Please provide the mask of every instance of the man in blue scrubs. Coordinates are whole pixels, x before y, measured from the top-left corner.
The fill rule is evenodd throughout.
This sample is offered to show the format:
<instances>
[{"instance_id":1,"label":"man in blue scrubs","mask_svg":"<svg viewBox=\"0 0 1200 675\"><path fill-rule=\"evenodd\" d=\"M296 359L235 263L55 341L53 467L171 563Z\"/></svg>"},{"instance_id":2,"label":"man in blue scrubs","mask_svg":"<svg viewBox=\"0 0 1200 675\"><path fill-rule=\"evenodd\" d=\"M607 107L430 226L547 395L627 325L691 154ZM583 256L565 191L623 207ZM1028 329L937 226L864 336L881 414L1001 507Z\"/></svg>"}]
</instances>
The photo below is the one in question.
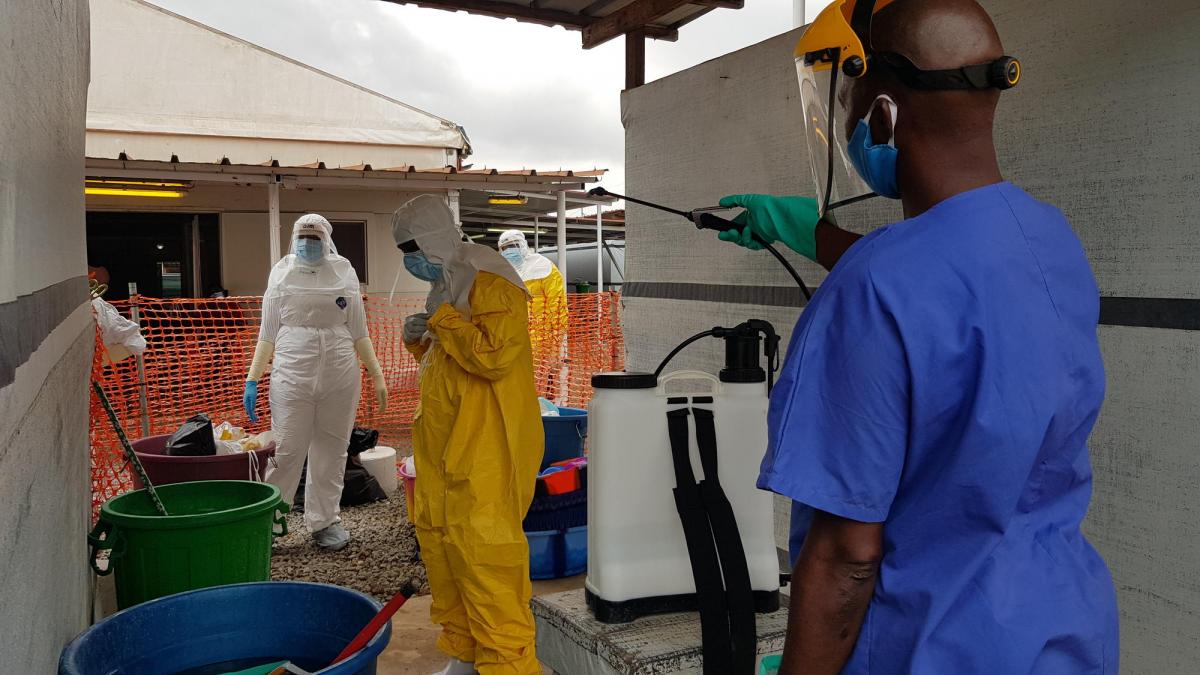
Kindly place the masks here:
<instances>
[{"instance_id":1,"label":"man in blue scrubs","mask_svg":"<svg viewBox=\"0 0 1200 675\"><path fill-rule=\"evenodd\" d=\"M770 407L770 442L758 486L794 499L792 603L782 674L909 673L931 674L1118 673L1117 604L1108 568L1080 531L1092 491L1087 439L1104 400L1104 372L1097 340L1098 290L1080 243L1061 212L1002 179L992 139L993 115L1003 87L928 87L921 72L955 72L965 64L992 64L1005 57L994 25L974 0L893 0L867 11L869 71L841 85L847 155L874 192L902 200L906 219L860 237L816 218L812 199L736 194L723 204L744 206L743 229L721 237L753 246L749 233L808 254L832 271L796 325ZM835 0L832 8L848 21L854 18L854 0Z\"/></svg>"}]
</instances>

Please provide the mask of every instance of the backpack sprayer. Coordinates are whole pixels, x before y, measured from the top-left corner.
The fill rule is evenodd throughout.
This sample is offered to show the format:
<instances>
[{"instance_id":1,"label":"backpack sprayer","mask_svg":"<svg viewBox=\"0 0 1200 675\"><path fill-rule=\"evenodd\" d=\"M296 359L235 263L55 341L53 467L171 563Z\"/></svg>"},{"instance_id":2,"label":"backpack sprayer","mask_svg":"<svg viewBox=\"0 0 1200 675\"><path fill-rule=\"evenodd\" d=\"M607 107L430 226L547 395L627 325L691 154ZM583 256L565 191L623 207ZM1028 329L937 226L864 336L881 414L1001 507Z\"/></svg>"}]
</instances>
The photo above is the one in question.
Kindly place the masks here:
<instances>
[{"instance_id":1,"label":"backpack sprayer","mask_svg":"<svg viewBox=\"0 0 1200 675\"><path fill-rule=\"evenodd\" d=\"M603 623L624 623L643 615L699 610L705 675L752 675L757 661L756 613L778 610L781 578L774 536L772 496L756 487L759 465L768 444L767 421L768 396L778 367L780 338L768 321L753 319L731 328L717 327L688 338L672 350L653 373L602 373L592 377L594 396L589 406L588 569L585 593L591 612ZM707 337L725 340L725 367L716 375L699 371L663 372L673 358L688 346ZM595 188L588 194L616 197L688 218L700 229L723 231L745 227L711 213L714 209L678 210ZM787 270L808 299L811 294L793 267L775 248L755 237ZM668 382L703 383L702 393L668 393Z\"/></svg>"}]
</instances>

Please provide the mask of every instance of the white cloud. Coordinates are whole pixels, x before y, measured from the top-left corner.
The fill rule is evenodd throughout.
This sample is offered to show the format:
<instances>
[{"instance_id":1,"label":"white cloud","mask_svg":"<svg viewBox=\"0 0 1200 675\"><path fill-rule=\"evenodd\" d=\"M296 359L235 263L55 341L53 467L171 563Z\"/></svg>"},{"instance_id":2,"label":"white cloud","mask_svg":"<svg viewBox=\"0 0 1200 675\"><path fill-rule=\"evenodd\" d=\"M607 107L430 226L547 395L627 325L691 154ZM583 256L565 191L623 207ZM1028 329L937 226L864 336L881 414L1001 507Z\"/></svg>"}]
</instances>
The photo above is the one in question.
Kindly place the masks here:
<instances>
[{"instance_id":1,"label":"white cloud","mask_svg":"<svg viewBox=\"0 0 1200 675\"><path fill-rule=\"evenodd\" d=\"M624 44L621 38L585 52L579 32L373 0L152 0L160 6L373 89L465 126L476 152L468 161L501 168L580 169L597 167L611 169L603 184L618 192L624 185L624 139L619 117L619 94L624 85ZM742 11L717 10L682 28L678 43L651 41L647 51L647 79L655 79L781 33L791 26L791 3L786 0L751 0Z\"/></svg>"}]
</instances>

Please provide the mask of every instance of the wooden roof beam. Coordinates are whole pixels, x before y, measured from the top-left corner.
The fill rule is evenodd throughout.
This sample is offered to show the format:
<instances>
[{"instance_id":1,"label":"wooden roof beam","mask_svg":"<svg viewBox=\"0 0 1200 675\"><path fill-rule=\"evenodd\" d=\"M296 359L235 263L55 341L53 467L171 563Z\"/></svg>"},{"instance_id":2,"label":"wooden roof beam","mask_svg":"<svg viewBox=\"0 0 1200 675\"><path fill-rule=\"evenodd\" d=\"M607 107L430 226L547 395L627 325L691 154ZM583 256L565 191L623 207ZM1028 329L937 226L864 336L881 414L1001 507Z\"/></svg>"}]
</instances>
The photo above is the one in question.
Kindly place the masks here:
<instances>
[{"instance_id":1,"label":"wooden roof beam","mask_svg":"<svg viewBox=\"0 0 1200 675\"><path fill-rule=\"evenodd\" d=\"M401 5L408 4L449 11L461 11L500 18L513 18L521 21L550 26L560 25L568 29L581 30L589 26L593 18L568 12L516 4L494 0L383 0Z\"/></svg>"},{"instance_id":2,"label":"wooden roof beam","mask_svg":"<svg viewBox=\"0 0 1200 675\"><path fill-rule=\"evenodd\" d=\"M693 4L692 0L637 0L637 1L607 16L595 20L589 25L583 28L583 48L590 49L621 35L637 30L645 30L645 37L657 37L649 30L661 18L686 5Z\"/></svg>"}]
</instances>

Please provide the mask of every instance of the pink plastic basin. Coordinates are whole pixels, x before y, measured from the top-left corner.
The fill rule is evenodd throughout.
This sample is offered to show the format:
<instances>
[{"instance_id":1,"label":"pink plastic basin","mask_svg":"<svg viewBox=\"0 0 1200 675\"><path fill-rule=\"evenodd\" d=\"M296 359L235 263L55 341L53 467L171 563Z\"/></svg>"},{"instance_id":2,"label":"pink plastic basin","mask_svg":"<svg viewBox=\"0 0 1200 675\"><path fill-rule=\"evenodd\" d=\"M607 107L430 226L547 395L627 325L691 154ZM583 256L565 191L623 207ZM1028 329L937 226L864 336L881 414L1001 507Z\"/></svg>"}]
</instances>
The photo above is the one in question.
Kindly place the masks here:
<instances>
[{"instance_id":1,"label":"pink plastic basin","mask_svg":"<svg viewBox=\"0 0 1200 675\"><path fill-rule=\"evenodd\" d=\"M276 445L274 441L256 452L222 455L200 456L172 456L165 454L168 435L158 435L132 441L132 445L150 480L156 485L208 480L251 480L250 454L257 456L257 471L254 480L262 480L270 457L274 455ZM134 489L140 489L144 487L134 471L133 481Z\"/></svg>"}]
</instances>

